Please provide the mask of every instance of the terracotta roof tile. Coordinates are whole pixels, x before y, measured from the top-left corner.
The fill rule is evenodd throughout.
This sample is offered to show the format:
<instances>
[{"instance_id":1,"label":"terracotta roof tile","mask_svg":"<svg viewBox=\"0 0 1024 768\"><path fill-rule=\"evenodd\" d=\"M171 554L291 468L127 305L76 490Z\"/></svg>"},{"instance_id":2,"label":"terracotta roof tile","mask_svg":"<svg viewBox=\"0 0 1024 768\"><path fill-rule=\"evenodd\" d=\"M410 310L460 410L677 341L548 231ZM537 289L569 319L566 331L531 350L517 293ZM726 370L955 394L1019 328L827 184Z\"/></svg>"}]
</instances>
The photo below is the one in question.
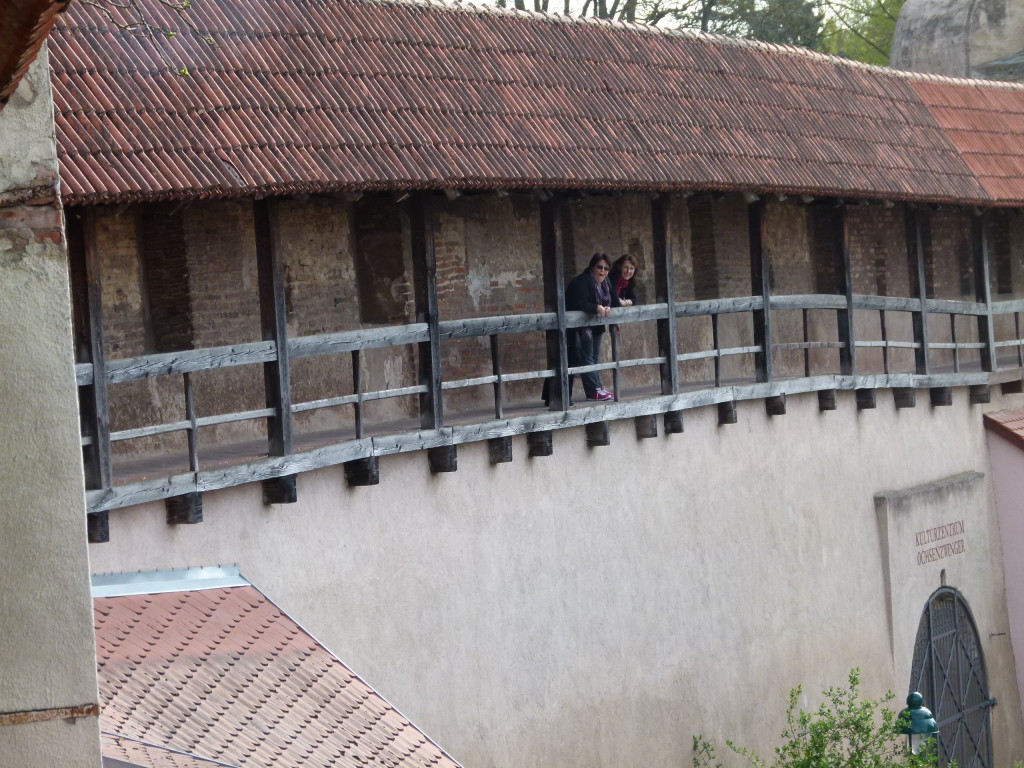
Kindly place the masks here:
<instances>
[{"instance_id":1,"label":"terracotta roof tile","mask_svg":"<svg viewBox=\"0 0 1024 768\"><path fill-rule=\"evenodd\" d=\"M20 81L39 52L58 14L66 8L70 0L5 0L0 7L0 110L6 104L17 88Z\"/></svg>"},{"instance_id":2,"label":"terracotta roof tile","mask_svg":"<svg viewBox=\"0 0 1024 768\"><path fill-rule=\"evenodd\" d=\"M68 203L118 200L327 191L354 188L532 187L642 189L671 188L752 189L942 201L988 202L996 187L979 185L969 154L967 163L939 125L956 122L947 113L980 102L987 111L1014 107L1024 96L977 86L923 84L907 77L796 50L629 26L416 2L207 0L189 10L193 21L218 42L214 49L185 30L172 42L139 38L112 28L91 8L77 3L58 25L53 55L60 153ZM182 23L156 0L141 0L161 24L175 29ZM179 66L188 66L189 78L172 73ZM946 97L928 100L932 85Z\"/></svg>"},{"instance_id":3,"label":"terracotta roof tile","mask_svg":"<svg viewBox=\"0 0 1024 768\"><path fill-rule=\"evenodd\" d=\"M458 768L456 763L252 586L95 599L104 755L149 768L207 768L211 765L250 766L366 766Z\"/></svg>"}]
</instances>

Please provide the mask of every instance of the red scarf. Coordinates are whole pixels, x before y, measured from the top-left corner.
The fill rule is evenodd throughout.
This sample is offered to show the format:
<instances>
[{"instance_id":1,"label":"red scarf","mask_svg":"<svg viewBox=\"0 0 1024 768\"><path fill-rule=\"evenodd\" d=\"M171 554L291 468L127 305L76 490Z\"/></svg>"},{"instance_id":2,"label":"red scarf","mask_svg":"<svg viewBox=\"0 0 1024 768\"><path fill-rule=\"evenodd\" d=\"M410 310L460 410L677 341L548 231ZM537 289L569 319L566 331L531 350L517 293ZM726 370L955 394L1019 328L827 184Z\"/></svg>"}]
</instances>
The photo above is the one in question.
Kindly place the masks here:
<instances>
[{"instance_id":1,"label":"red scarf","mask_svg":"<svg viewBox=\"0 0 1024 768\"><path fill-rule=\"evenodd\" d=\"M615 288L617 297L621 297L623 292L629 285L630 281L620 276L616 280Z\"/></svg>"}]
</instances>

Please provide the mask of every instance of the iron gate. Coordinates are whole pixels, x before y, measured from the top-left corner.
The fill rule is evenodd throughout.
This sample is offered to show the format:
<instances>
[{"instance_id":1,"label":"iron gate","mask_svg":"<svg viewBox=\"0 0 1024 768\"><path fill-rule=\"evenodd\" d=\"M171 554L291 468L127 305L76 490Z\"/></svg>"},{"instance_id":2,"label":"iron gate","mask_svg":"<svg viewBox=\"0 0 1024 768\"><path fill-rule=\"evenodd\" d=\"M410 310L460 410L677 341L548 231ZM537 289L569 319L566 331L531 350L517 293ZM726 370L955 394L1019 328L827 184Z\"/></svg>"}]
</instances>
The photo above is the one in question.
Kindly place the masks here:
<instances>
[{"instance_id":1,"label":"iron gate","mask_svg":"<svg viewBox=\"0 0 1024 768\"><path fill-rule=\"evenodd\" d=\"M950 588L942 588L933 594L925 607L916 638L911 678L911 691L919 691L924 697L925 705L931 709L940 729L938 736L939 766L943 768L955 760L958 768L992 768L991 710L996 701L989 696L983 657L975 624L967 603L959 592Z\"/></svg>"}]
</instances>

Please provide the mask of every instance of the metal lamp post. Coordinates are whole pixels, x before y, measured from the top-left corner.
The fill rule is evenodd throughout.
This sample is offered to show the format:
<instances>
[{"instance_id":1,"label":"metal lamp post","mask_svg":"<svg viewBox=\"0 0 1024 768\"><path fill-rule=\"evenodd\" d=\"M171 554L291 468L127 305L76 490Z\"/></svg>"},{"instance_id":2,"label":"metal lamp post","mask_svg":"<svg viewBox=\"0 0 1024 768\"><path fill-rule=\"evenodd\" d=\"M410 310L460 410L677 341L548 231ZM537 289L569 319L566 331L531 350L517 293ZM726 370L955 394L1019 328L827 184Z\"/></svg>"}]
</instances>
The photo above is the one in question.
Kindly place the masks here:
<instances>
[{"instance_id":1,"label":"metal lamp post","mask_svg":"<svg viewBox=\"0 0 1024 768\"><path fill-rule=\"evenodd\" d=\"M925 739L939 732L939 728L930 710L923 706L923 696L917 692L913 692L906 697L907 708L901 711L899 717L905 724L899 732L908 736L908 746L912 753L917 754L921 744Z\"/></svg>"}]
</instances>

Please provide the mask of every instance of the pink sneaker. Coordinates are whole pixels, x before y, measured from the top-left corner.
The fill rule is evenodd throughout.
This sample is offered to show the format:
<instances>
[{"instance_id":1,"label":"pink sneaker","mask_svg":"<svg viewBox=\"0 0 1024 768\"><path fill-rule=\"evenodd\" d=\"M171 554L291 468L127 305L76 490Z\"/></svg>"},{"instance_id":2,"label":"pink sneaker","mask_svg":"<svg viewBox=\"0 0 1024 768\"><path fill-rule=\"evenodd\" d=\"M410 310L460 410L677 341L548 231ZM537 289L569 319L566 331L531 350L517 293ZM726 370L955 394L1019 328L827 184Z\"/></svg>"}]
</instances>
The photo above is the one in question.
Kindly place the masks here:
<instances>
[{"instance_id":1,"label":"pink sneaker","mask_svg":"<svg viewBox=\"0 0 1024 768\"><path fill-rule=\"evenodd\" d=\"M614 395L603 388L598 388L592 398L587 398L596 401L608 401L614 399Z\"/></svg>"}]
</instances>

